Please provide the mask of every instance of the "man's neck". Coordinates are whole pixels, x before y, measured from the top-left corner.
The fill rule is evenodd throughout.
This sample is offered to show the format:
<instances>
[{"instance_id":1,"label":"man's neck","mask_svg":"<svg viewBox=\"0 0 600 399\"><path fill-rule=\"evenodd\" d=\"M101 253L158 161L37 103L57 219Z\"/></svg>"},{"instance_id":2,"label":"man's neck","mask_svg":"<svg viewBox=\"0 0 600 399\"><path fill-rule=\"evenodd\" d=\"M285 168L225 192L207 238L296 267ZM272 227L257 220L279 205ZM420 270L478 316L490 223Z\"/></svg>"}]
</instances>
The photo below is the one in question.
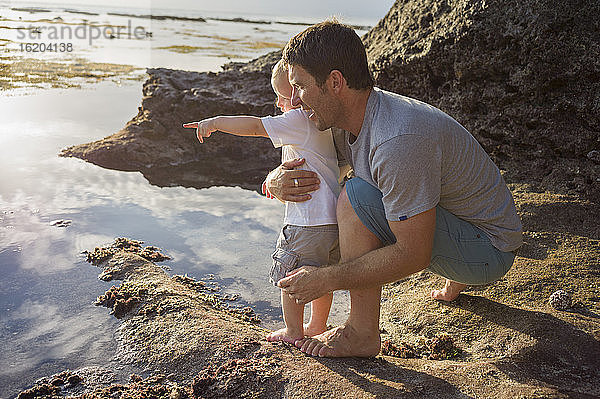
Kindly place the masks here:
<instances>
[{"instance_id":1,"label":"man's neck","mask_svg":"<svg viewBox=\"0 0 600 399\"><path fill-rule=\"evenodd\" d=\"M354 136L358 136L361 130L365 116L368 100L373 88L365 90L352 90L346 99L344 108L345 110L345 114L342 123L339 127L349 132Z\"/></svg>"}]
</instances>

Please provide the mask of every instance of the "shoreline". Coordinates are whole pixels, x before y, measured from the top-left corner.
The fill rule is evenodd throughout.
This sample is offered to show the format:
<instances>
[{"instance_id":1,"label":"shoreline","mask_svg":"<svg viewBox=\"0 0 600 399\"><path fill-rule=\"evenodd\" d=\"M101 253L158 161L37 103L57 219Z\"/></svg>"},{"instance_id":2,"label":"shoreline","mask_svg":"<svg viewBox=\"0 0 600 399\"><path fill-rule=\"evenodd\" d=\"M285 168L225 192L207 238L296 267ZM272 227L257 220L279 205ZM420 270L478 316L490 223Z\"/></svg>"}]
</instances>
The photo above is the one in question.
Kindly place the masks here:
<instances>
[{"instance_id":1,"label":"shoreline","mask_svg":"<svg viewBox=\"0 0 600 399\"><path fill-rule=\"evenodd\" d=\"M121 322L118 337L117 364L132 364L152 371L130 377L129 381L98 384L93 372L74 370L40 380L35 386L22 392L23 397L43 397L52 385L55 394L93 394L99 398L109 398L115 390L132 395L152 392L160 398L167 398L176 391L179 398L245 396L271 398L277 392L286 392L287 397L365 398L380 395L430 396L456 398L472 395L493 398L575 395L600 395L596 354L600 349L600 303L594 301L594 289L600 289L600 282L589 290L583 283L595 260L600 258L600 235L593 223L582 224L575 233L567 233L579 220L574 215L600 217L600 211L588 202L550 193L532 193L527 186L510 185L526 230L524 247L518 250L515 266L498 282L477 288L471 287L451 304L431 300L426 294L443 280L427 271L384 287L381 325L383 352L373 359L322 359L306 356L290 345L266 342L264 327L227 313L203 283L186 277L167 275L162 268L137 255L146 252L133 241L136 251L121 246L123 239L118 239L113 246L88 253L88 260L103 270L99 277L104 280L123 280L97 299L96 305L106 305ZM570 291L575 301L573 307L562 311L553 309L546 300L557 286ZM558 280L552 265L560 259L567 259L561 267L570 269ZM559 222L568 227L564 232L547 233L547 226ZM110 367L101 366L96 372L113 373ZM563 242L557 249L548 243L559 239ZM158 249L154 248L148 255L155 260ZM437 345L440 355L428 354ZM555 219L548 221L549 209ZM537 290L530 289L538 281ZM576 258L579 264L569 263Z\"/></svg>"},{"instance_id":2,"label":"shoreline","mask_svg":"<svg viewBox=\"0 0 600 399\"><path fill-rule=\"evenodd\" d=\"M160 13L142 14L137 14L132 12L110 11L106 11L106 15L121 16L133 18L151 19L158 20L168 20L197 22L216 21L246 23L262 25L281 24L285 25L306 26L312 25L316 21L310 22L306 20L301 20L291 21L281 20L274 16L268 16L274 18L274 20L256 19L241 16L229 17L214 15L206 15L184 16ZM10 10L16 11L27 12L31 14L40 13L62 12L92 16L97 16L102 15L98 12L94 12L72 8L61 8L21 7L10 7ZM373 27L373 25L350 23L349 24L353 29L361 31L367 31ZM207 14L215 14L215 12L211 12Z\"/></svg>"}]
</instances>

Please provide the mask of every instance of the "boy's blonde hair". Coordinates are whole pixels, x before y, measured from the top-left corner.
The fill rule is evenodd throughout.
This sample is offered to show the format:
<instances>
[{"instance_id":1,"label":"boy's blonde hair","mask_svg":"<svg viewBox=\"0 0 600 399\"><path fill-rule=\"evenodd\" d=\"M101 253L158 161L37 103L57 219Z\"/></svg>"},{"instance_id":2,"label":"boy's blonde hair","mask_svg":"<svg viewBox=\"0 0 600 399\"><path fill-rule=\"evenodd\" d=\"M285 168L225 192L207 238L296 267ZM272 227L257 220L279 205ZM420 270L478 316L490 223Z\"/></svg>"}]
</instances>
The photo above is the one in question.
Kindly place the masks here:
<instances>
[{"instance_id":1,"label":"boy's blonde hair","mask_svg":"<svg viewBox=\"0 0 600 399\"><path fill-rule=\"evenodd\" d=\"M274 66L272 70L272 73L271 80L275 79L283 74L287 77L288 69L288 65L281 58Z\"/></svg>"}]
</instances>

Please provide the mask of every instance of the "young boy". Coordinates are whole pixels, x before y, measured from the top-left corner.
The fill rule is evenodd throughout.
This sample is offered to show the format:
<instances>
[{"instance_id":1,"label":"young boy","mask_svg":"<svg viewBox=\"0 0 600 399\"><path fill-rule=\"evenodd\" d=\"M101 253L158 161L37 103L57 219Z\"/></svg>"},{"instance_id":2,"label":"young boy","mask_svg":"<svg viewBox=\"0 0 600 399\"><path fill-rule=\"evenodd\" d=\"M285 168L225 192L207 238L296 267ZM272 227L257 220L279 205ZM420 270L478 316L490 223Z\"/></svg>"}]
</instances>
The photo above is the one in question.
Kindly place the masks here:
<instances>
[{"instance_id":1,"label":"young boy","mask_svg":"<svg viewBox=\"0 0 600 399\"><path fill-rule=\"evenodd\" d=\"M320 189L313 193L310 200L303 202L286 202L284 225L278 239L270 275L271 281L274 285L289 272L304 265L321 266L339 262L338 231L336 217L336 202L341 188L338 182L339 170L331 130L319 131L309 119L305 112L292 106L291 101L292 88L288 80L285 64L280 60L273 69L271 83L277 97L277 105L284 113L278 116L261 118L250 116L219 116L196 122L183 124L184 128L196 128L198 138L200 142L216 130L240 136L251 136L270 137L275 147L282 147L282 162L296 158L305 158L305 168L317 173L322 183ZM271 333L267 336L267 341L283 341L292 343L307 336L313 336L326 331L328 316L332 301L332 292L311 302L311 317L308 325L303 325L304 306L298 304L282 291L281 296L283 315L286 327Z\"/></svg>"}]
</instances>

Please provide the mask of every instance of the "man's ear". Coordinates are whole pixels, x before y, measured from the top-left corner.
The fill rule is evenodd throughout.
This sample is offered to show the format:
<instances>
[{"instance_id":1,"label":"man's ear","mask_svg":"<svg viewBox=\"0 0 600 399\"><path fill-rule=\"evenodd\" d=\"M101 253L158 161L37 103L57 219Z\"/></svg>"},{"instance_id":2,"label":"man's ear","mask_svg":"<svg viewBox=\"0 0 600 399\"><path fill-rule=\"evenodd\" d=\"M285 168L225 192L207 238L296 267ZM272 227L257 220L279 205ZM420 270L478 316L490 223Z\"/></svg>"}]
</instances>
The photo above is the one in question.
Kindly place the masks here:
<instances>
[{"instance_id":1,"label":"man's ear","mask_svg":"<svg viewBox=\"0 0 600 399\"><path fill-rule=\"evenodd\" d=\"M332 91L337 94L346 86L346 80L341 71L333 69L330 73L328 79L328 83Z\"/></svg>"}]
</instances>

